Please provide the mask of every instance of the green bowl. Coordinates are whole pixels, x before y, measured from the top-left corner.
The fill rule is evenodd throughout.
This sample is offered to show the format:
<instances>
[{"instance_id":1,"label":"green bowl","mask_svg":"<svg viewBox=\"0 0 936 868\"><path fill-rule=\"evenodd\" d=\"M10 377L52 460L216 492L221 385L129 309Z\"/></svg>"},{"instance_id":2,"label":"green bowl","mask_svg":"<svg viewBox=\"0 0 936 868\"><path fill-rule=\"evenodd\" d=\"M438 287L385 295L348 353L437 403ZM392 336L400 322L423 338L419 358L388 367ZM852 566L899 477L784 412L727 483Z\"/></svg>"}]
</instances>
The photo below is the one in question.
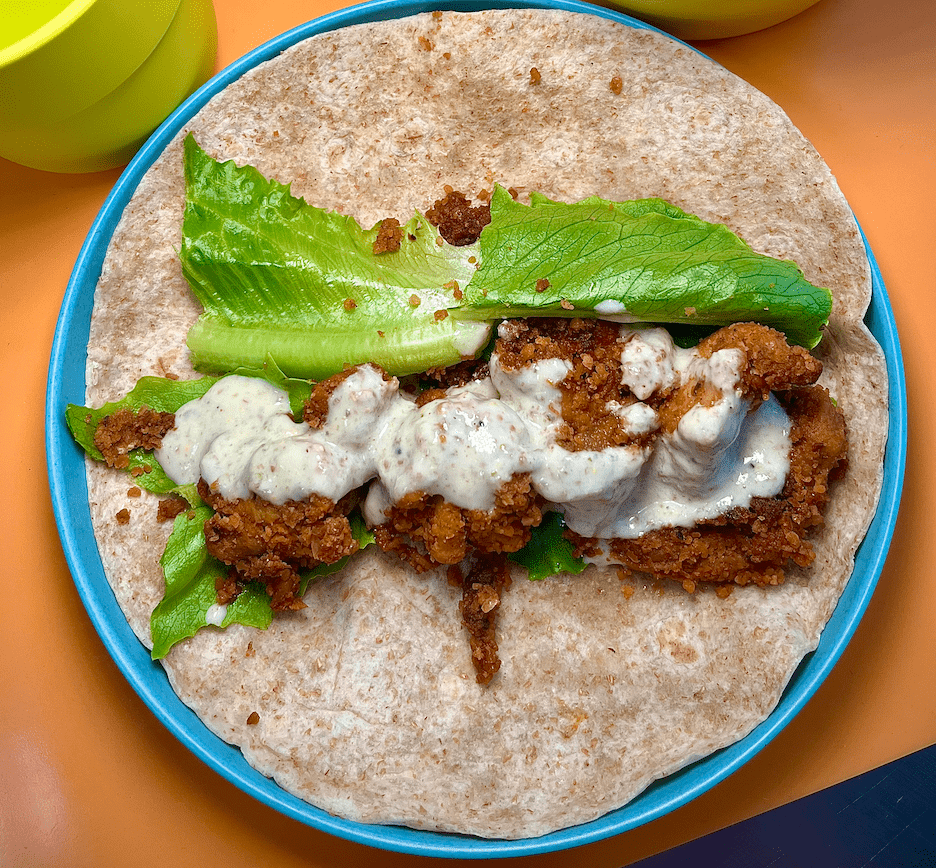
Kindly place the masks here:
<instances>
[{"instance_id":1,"label":"green bowl","mask_svg":"<svg viewBox=\"0 0 936 868\"><path fill-rule=\"evenodd\" d=\"M772 26L790 18L815 4L818 0L636 0L635 0L610 0L611 4L683 40L698 40L731 37L749 33Z\"/></svg>"},{"instance_id":2,"label":"green bowl","mask_svg":"<svg viewBox=\"0 0 936 868\"><path fill-rule=\"evenodd\" d=\"M27 123L54 121L67 117L95 103L126 80L150 55L170 25L181 0L155 0L149 3L129 0L0 0L0 123Z\"/></svg>"},{"instance_id":3,"label":"green bowl","mask_svg":"<svg viewBox=\"0 0 936 868\"><path fill-rule=\"evenodd\" d=\"M146 4L137 0L11 0L0 0L0 9L25 7L2 25L6 44L0 51L0 156L25 166L56 172L89 172L126 164L149 135L182 100L211 76L218 40L212 0L158 0ZM27 28L36 24L32 3L49 13L61 7L60 13L30 33Z\"/></svg>"}]
</instances>

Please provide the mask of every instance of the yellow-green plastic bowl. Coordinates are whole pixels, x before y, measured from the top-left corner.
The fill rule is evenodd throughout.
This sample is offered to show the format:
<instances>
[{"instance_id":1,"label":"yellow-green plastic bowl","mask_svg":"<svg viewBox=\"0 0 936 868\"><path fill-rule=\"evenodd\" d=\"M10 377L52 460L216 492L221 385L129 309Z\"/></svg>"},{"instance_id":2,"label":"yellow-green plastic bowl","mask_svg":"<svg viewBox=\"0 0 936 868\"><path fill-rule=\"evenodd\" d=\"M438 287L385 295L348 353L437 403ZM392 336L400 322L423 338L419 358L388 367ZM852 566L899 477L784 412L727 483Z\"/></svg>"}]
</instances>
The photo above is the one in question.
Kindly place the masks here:
<instances>
[{"instance_id":1,"label":"yellow-green plastic bowl","mask_svg":"<svg viewBox=\"0 0 936 868\"><path fill-rule=\"evenodd\" d=\"M150 55L171 24L181 0L0 0L0 125L48 122L68 117L98 101L125 81Z\"/></svg>"},{"instance_id":2,"label":"yellow-green plastic bowl","mask_svg":"<svg viewBox=\"0 0 936 868\"><path fill-rule=\"evenodd\" d=\"M0 69L0 156L29 167L58 172L85 172L102 170L125 164L153 131L189 94L210 77L213 69L217 45L216 18L211 0L172 0L173 14L151 47L125 75L102 92L95 87L96 100L73 100L71 111L60 109L37 118L35 112L10 112L2 73L9 70ZM117 0L127 10L148 4L128 0ZM107 49L112 54L128 34L122 32ZM121 27L134 29L137 23L130 24L123 13ZM88 5L91 0L82 0L67 6ZM60 75L67 80L70 71L64 68ZM26 37L13 47L18 47L34 37ZM55 89L49 77L43 85ZM70 87L70 81L60 81L61 87ZM41 0L48 7L55 0ZM19 0L27 5L33 0Z\"/></svg>"},{"instance_id":3,"label":"yellow-green plastic bowl","mask_svg":"<svg viewBox=\"0 0 936 868\"><path fill-rule=\"evenodd\" d=\"M610 0L610 4L681 39L696 40L723 38L746 34L772 26L788 19L815 4L819 0Z\"/></svg>"}]
</instances>

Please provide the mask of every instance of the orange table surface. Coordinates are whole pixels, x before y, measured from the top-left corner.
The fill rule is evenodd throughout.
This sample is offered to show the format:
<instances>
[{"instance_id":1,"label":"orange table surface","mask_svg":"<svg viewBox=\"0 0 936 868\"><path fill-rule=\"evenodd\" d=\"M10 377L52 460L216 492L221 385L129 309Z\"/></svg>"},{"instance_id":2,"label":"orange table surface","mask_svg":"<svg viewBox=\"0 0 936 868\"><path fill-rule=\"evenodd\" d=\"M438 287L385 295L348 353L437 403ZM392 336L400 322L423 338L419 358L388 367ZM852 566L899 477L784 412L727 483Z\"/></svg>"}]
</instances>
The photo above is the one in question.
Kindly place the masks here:
<instances>
[{"instance_id":1,"label":"orange table surface","mask_svg":"<svg viewBox=\"0 0 936 868\"><path fill-rule=\"evenodd\" d=\"M74 176L43 173L0 160L0 350L4 377L2 439L5 549L0 617L0 868L199 865L249 866L406 865L417 859L339 840L293 821L248 797L201 763L165 731L124 680L99 641L71 581L58 539L47 485L43 438L45 380L56 317L78 249L120 170ZM865 618L835 670L798 717L754 760L711 791L671 814L633 831L569 852L521 859L532 866L622 866L816 791L936 742L936 644L933 640L936 582L928 546L936 537L936 415L926 404L936 363L936 223L932 215L936 188L936 5L926 0L825 0L786 23L747 36L698 44L702 50L769 95L785 109L829 163L871 243L892 301L903 349L910 403L909 456L901 511L889 557ZM219 30L219 68L287 28L346 5L337 0L215 0Z\"/></svg>"}]
</instances>

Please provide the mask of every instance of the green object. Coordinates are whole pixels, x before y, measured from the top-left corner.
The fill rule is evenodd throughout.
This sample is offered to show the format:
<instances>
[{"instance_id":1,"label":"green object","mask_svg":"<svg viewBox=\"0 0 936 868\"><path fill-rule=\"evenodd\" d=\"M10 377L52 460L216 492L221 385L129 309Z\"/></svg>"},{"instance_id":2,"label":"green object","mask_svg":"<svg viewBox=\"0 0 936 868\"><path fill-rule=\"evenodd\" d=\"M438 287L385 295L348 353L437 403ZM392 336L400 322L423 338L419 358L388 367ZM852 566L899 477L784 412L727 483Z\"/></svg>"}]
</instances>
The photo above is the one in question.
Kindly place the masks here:
<instances>
[{"instance_id":1,"label":"green object","mask_svg":"<svg viewBox=\"0 0 936 868\"><path fill-rule=\"evenodd\" d=\"M95 171L125 164L164 118L212 73L218 38L212 0L78 0L64 5L58 0L0 0L0 9L6 14L8 4L14 11L0 28L0 156L33 168L62 172ZM53 16L32 32L27 29L39 22L38 6Z\"/></svg>"},{"instance_id":2,"label":"green object","mask_svg":"<svg viewBox=\"0 0 936 868\"><path fill-rule=\"evenodd\" d=\"M508 555L508 559L526 568L530 580L538 581L563 572L577 574L583 571L586 567L584 560L574 556L572 544L563 536L564 520L558 512L552 511L545 515L540 525L533 528L530 542L519 551Z\"/></svg>"},{"instance_id":3,"label":"green object","mask_svg":"<svg viewBox=\"0 0 936 868\"><path fill-rule=\"evenodd\" d=\"M497 187L491 200L491 222L480 235L481 264L453 317L476 320L533 316L615 316L627 321L722 326L734 322L755 321L784 332L790 341L811 348L818 343L831 310L831 293L808 282L795 264L756 253L723 225L708 223L658 198L615 203L594 196L573 204L556 203L534 192L529 206L515 202L503 188Z\"/></svg>"},{"instance_id":4,"label":"green object","mask_svg":"<svg viewBox=\"0 0 936 868\"><path fill-rule=\"evenodd\" d=\"M684 41L716 39L738 36L773 26L794 16L815 4L819 0L720 0L716 4L710 0L612 0L611 5Z\"/></svg>"},{"instance_id":5,"label":"green object","mask_svg":"<svg viewBox=\"0 0 936 868\"><path fill-rule=\"evenodd\" d=\"M482 324L456 325L444 310L457 303L455 294L474 274L476 249L442 244L437 230L419 213L405 225L400 250L374 255L373 246L379 227L365 230L351 217L315 208L290 194L289 187L264 178L254 167L218 162L206 154L190 135L185 142L186 207L180 256L183 272L205 310L187 336L194 365L200 370L219 371L272 358L289 375L321 379L359 362L375 362L392 374L403 375L456 363L465 355L473 355L486 341L491 328Z\"/></svg>"}]
</instances>

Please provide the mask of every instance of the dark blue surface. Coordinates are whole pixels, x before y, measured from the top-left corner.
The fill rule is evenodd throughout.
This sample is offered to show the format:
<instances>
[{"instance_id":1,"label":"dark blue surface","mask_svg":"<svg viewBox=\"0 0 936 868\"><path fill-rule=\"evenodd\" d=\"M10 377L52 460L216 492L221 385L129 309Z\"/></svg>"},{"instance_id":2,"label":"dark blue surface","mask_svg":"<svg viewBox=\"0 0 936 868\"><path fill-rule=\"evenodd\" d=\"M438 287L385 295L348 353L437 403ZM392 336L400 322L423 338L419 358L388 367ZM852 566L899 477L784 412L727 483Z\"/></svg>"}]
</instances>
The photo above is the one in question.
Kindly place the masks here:
<instances>
[{"instance_id":1,"label":"dark blue surface","mask_svg":"<svg viewBox=\"0 0 936 868\"><path fill-rule=\"evenodd\" d=\"M688 866L718 866L722 868L912 868L936 867L936 745L830 788L640 862L632 868L684 868Z\"/></svg>"},{"instance_id":2,"label":"dark blue surface","mask_svg":"<svg viewBox=\"0 0 936 868\"><path fill-rule=\"evenodd\" d=\"M82 455L63 423L66 402L84 403L84 375L92 296L112 232L142 176L181 127L215 94L248 70L305 37L357 23L399 17L438 8L463 10L512 7L557 8L602 16L642 28L647 26L605 9L571 0L377 0L318 19L272 40L234 63L191 96L154 134L124 172L98 216L81 251L67 289L53 344L46 407L46 443L52 501L65 554L81 597L104 644L131 685L162 723L192 752L236 786L289 817L335 835L377 847L413 854L473 858L534 854L572 847L616 835L656 818L699 796L744 764L774 738L811 697L840 656L866 608L883 565L897 515L906 454L906 399L904 375L895 323L881 276L869 248L874 293L866 321L886 353L889 382L890 426L881 503L858 554L855 571L816 649L798 668L774 712L746 738L658 782L627 805L595 821L537 838L514 841L488 840L388 826L367 826L336 818L288 794L249 766L239 751L213 735L173 693L163 671L133 635L110 590L97 553L90 521Z\"/></svg>"}]
</instances>

